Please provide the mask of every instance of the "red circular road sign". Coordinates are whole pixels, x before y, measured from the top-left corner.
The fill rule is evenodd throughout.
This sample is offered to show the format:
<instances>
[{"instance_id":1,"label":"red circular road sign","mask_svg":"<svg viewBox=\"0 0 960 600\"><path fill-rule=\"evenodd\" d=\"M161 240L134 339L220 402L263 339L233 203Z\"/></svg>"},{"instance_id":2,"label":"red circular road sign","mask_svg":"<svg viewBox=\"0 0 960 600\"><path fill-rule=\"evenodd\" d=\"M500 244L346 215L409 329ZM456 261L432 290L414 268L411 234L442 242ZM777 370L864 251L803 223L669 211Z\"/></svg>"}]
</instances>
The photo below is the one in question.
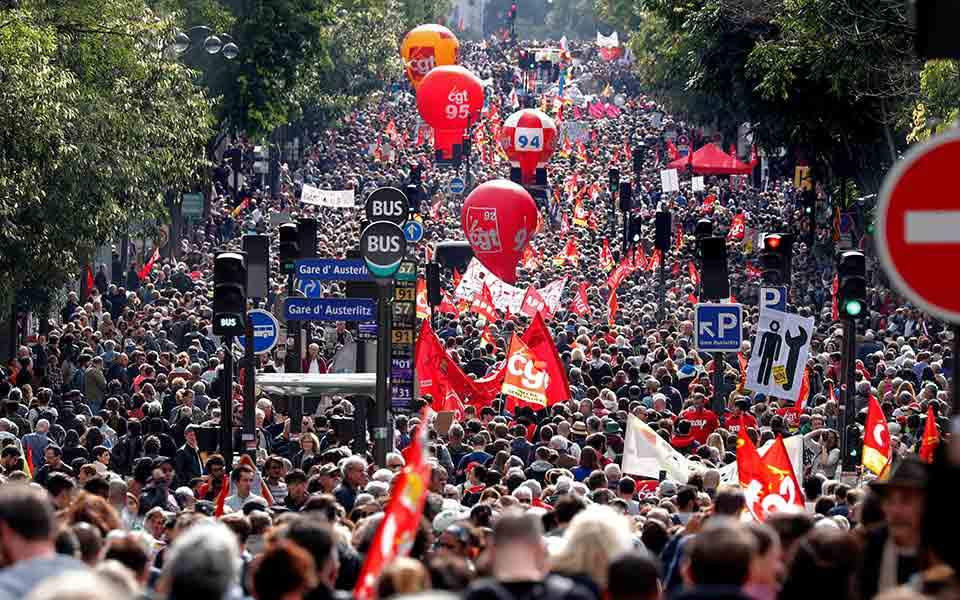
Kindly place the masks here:
<instances>
[{"instance_id":1,"label":"red circular road sign","mask_svg":"<svg viewBox=\"0 0 960 600\"><path fill-rule=\"evenodd\" d=\"M912 149L897 163L886 177L880 193L876 213L877 248L882 265L896 288L925 312L953 323L960 323L960 278L953 268L960 268L960 199L951 190L960 160L960 134L952 133L937 137Z\"/></svg>"}]
</instances>

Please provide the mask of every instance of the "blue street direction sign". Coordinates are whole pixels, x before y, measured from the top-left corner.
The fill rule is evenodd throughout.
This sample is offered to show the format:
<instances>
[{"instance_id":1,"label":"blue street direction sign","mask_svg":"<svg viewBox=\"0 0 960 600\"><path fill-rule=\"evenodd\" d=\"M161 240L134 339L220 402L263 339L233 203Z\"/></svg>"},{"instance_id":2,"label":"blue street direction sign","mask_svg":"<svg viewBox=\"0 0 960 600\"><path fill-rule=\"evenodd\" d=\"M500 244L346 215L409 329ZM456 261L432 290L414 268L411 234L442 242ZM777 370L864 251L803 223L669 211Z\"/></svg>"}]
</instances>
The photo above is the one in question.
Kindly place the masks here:
<instances>
[{"instance_id":1,"label":"blue street direction sign","mask_svg":"<svg viewBox=\"0 0 960 600\"><path fill-rule=\"evenodd\" d=\"M403 225L403 229L405 237L408 242L415 243L419 242L423 237L424 233L424 229L422 224L415 220L409 220Z\"/></svg>"},{"instance_id":2,"label":"blue street direction sign","mask_svg":"<svg viewBox=\"0 0 960 600\"><path fill-rule=\"evenodd\" d=\"M761 309L774 309L782 312L786 312L787 298L787 290L785 286L777 287L762 287L760 290L760 303Z\"/></svg>"},{"instance_id":3,"label":"blue street direction sign","mask_svg":"<svg viewBox=\"0 0 960 600\"><path fill-rule=\"evenodd\" d=\"M324 298L319 299L307 298L287 298L284 304L284 315L287 320L304 321L376 321L376 305L374 300L368 299Z\"/></svg>"},{"instance_id":4,"label":"blue street direction sign","mask_svg":"<svg viewBox=\"0 0 960 600\"><path fill-rule=\"evenodd\" d=\"M324 290L319 280L313 279L296 279L296 289L303 293L304 296L308 298L322 298Z\"/></svg>"},{"instance_id":5,"label":"blue street direction sign","mask_svg":"<svg viewBox=\"0 0 960 600\"><path fill-rule=\"evenodd\" d=\"M451 194L462 194L465 189L465 183L463 179L459 177L455 177L450 180L448 188Z\"/></svg>"},{"instance_id":6,"label":"blue street direction sign","mask_svg":"<svg viewBox=\"0 0 960 600\"><path fill-rule=\"evenodd\" d=\"M706 303L695 305L695 349L713 352L734 352L739 350L742 340L742 306L738 304L715 304Z\"/></svg>"},{"instance_id":7,"label":"blue street direction sign","mask_svg":"<svg viewBox=\"0 0 960 600\"><path fill-rule=\"evenodd\" d=\"M260 309L252 309L247 314L248 318L252 321L254 333L253 337L254 343L254 351L257 355L269 352L275 347L279 337L279 325L277 319L270 312ZM235 341L237 346L242 349L246 340L244 336L236 336Z\"/></svg>"},{"instance_id":8,"label":"blue street direction sign","mask_svg":"<svg viewBox=\"0 0 960 600\"><path fill-rule=\"evenodd\" d=\"M359 259L302 259L295 262L295 276L302 280L353 281L366 281L371 278L363 260Z\"/></svg>"}]
</instances>

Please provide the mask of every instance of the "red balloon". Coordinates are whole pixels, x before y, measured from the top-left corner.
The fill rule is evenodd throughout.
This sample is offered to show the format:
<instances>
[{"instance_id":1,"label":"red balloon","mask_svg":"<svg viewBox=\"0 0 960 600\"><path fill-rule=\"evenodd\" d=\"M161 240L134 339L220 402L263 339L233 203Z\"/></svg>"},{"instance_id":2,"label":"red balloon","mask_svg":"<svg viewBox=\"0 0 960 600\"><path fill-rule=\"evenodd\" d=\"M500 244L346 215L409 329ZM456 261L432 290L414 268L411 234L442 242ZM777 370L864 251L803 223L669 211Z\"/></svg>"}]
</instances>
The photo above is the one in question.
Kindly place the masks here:
<instances>
[{"instance_id":1,"label":"red balloon","mask_svg":"<svg viewBox=\"0 0 960 600\"><path fill-rule=\"evenodd\" d=\"M512 181L498 179L483 183L474 189L465 200L462 211L462 227L475 256L486 268L503 281L512 284L516 282L516 268L525 248L535 234L538 220L538 211L534 200L524 188Z\"/></svg>"},{"instance_id":2,"label":"red balloon","mask_svg":"<svg viewBox=\"0 0 960 600\"><path fill-rule=\"evenodd\" d=\"M484 94L482 82L471 71L457 65L435 67L423 78L417 90L417 104L419 112L424 121L433 127L435 134L435 147L443 152L444 158L453 159L453 145L462 143L464 130L478 121L484 102Z\"/></svg>"},{"instance_id":3,"label":"red balloon","mask_svg":"<svg viewBox=\"0 0 960 600\"><path fill-rule=\"evenodd\" d=\"M519 166L525 183L534 183L536 169L546 165L554 151L557 137L557 130L554 120L548 115L538 109L524 109L514 113L506 119L500 131L499 142L512 164Z\"/></svg>"}]
</instances>

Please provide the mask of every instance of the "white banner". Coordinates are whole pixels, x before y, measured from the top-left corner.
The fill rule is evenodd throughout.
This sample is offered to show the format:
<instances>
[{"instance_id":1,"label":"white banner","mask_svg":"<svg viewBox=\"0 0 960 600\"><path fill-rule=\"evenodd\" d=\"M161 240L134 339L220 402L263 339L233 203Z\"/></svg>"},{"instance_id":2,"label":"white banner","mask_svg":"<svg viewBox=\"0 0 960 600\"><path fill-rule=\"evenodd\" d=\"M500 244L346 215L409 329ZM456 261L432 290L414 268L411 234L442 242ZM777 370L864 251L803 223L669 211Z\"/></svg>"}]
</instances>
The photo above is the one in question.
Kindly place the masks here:
<instances>
[{"instance_id":1,"label":"white banner","mask_svg":"<svg viewBox=\"0 0 960 600\"><path fill-rule=\"evenodd\" d=\"M323 190L308 184L304 184L302 189L301 202L308 205L333 208L355 208L355 195L354 190Z\"/></svg>"},{"instance_id":2,"label":"white banner","mask_svg":"<svg viewBox=\"0 0 960 600\"><path fill-rule=\"evenodd\" d=\"M806 364L814 328L814 318L800 316L771 309L761 309L757 332L748 366L745 388L755 393L762 393L768 396L797 401L804 368Z\"/></svg>"},{"instance_id":3,"label":"white banner","mask_svg":"<svg viewBox=\"0 0 960 600\"><path fill-rule=\"evenodd\" d=\"M680 192L678 174L676 169L667 169L661 171L662 192Z\"/></svg>"},{"instance_id":4,"label":"white banner","mask_svg":"<svg viewBox=\"0 0 960 600\"><path fill-rule=\"evenodd\" d=\"M691 180L691 186L693 192L701 192L705 190L704 177L702 176L694 176Z\"/></svg>"},{"instance_id":5,"label":"white banner","mask_svg":"<svg viewBox=\"0 0 960 600\"><path fill-rule=\"evenodd\" d=\"M499 311L504 312L508 309L515 314L520 313L522 303L526 290L510 285L498 278L482 265L475 257L470 263L459 284L455 291L455 298L471 301L476 294L481 292L484 282L490 290L495 306ZM566 276L537 290L551 312L556 312L560 306L561 297L567 280Z\"/></svg>"}]
</instances>

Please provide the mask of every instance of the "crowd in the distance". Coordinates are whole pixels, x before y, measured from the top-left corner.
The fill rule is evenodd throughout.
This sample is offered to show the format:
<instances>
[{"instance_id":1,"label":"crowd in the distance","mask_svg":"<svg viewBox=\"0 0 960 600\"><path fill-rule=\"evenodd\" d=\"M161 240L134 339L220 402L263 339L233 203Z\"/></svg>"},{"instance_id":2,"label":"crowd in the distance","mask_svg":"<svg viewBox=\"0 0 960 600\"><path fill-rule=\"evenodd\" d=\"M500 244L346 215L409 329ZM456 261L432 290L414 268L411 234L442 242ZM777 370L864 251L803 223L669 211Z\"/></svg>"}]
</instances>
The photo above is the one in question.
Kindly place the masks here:
<instances>
[{"instance_id":1,"label":"crowd in the distance","mask_svg":"<svg viewBox=\"0 0 960 600\"><path fill-rule=\"evenodd\" d=\"M335 427L354 412L357 398L327 397L303 419L301 435L292 435L285 402L260 391L256 404L256 452L231 466L201 439L231 409L237 426L243 423L241 385L236 381L232 407L223 407L223 348L210 327L213 254L237 246L243 232L275 232L278 223L304 215L318 218L318 257L344 257L360 237L358 211L304 206L297 199L301 185L355 190L359 200L378 185L404 186L412 160L424 165L420 210L427 230L424 245L461 238L458 198L445 192L453 170L432 167L430 147L416 143L417 113L410 91L388 92L328 129L316 132L304 156L283 165L278 191L246 187L233 197L227 167L218 168L209 217L179 241L175 259L162 259L141 279L139 265L99 272L89 293L72 292L61 310L23 347L0 381L0 600L124 598L310 600L351 595L417 428L428 428L431 469L423 519L407 555L385 565L374 587L379 597L498 599L814 598L889 598L956 597L952 553L926 545L932 468L916 458L929 408L946 435L954 363L947 329L899 300L875 270L870 275L869 314L860 322L855 390L859 424L871 396L881 403L893 441L893 468L881 480L841 482L839 389L842 330L830 317L834 268L832 224L822 225L814 248L796 244L788 310L817 319L811 347L809 394L802 409L742 389L739 362L729 356L717 387L710 356L693 350L694 227L706 217L720 236L742 214L748 234L728 241L731 294L746 307L745 339L752 340L757 318L756 233L804 231L799 200L784 170L774 167L762 190L752 181L707 176L705 192L692 192L685 175L681 193L662 194L659 171L667 161L666 131L685 133L695 149L709 140L700 129L673 119L639 89L626 64L604 62L590 45L571 44L576 63L565 84L604 98L607 87L625 98L620 116L595 120L564 104L562 120L586 120L592 133L577 157L555 155L548 168L553 189L563 189L559 213L543 207L545 225L532 243L537 256L519 269L519 287L567 279L563 299L548 325L568 376L570 399L537 413L527 408L508 413L501 397L488 406L468 406L452 424L439 427L423 398L392 416L394 446L382 465L374 464L370 446ZM625 178L633 176L629 149L642 141L648 150L634 184L634 213L643 223L643 246L652 254L654 211L667 206L684 235L663 258L667 274L664 306L656 274L638 270L618 288L619 310L610 321L601 251L605 238L620 261L620 225L612 228L607 169L618 163ZM720 469L736 461L737 434L742 422L757 447L779 436L803 436L802 485L808 510L773 514L762 524L749 519L742 489L721 483ZM531 324L527 316L503 315L491 324L466 310L437 317L435 328L447 351L471 377L483 378L503 362L511 337ZM637 416L701 469L686 479L645 480L621 469L628 415ZM483 129L490 140L491 114L510 115L511 93L525 82L510 43L464 43L461 62L492 81ZM291 365L286 343L259 359L262 372L350 370L337 360L357 335L343 324L309 327L310 342L300 365ZM509 167L489 141L476 143L470 168L474 183L507 175ZM579 316L568 309L581 282L586 282L591 313ZM577 195L596 225L569 225ZM284 289L274 250L269 309ZM572 238L580 251L577 263L554 261ZM344 296L343 283L323 283L325 296ZM445 291L453 294L452 271L442 272Z\"/></svg>"}]
</instances>

